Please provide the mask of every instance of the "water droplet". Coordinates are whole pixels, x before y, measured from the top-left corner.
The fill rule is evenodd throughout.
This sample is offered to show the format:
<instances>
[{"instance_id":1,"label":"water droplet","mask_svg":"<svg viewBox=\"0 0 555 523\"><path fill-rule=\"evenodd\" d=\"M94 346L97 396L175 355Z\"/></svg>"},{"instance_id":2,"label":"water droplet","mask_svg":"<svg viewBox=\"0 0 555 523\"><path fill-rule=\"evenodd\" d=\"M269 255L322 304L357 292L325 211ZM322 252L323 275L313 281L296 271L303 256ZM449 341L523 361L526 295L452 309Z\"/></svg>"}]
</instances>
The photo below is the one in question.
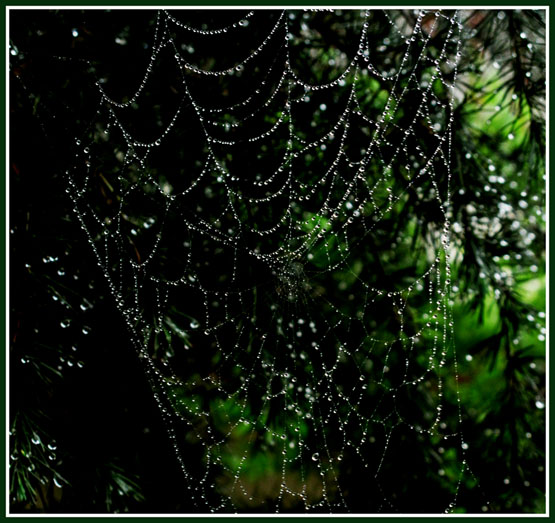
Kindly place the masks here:
<instances>
[{"instance_id":1,"label":"water droplet","mask_svg":"<svg viewBox=\"0 0 555 523\"><path fill-rule=\"evenodd\" d=\"M312 460L316 462L317 461L319 460L319 453L314 453L312 456Z\"/></svg>"}]
</instances>

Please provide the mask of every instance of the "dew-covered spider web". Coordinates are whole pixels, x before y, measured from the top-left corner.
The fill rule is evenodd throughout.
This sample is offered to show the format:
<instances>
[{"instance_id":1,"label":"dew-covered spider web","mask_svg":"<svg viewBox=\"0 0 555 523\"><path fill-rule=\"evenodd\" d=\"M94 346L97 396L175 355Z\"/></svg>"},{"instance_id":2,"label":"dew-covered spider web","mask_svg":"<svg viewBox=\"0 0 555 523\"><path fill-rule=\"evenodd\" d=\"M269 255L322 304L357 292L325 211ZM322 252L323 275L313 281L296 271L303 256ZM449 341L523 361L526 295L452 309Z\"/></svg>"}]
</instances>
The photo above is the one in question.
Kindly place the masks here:
<instances>
[{"instance_id":1,"label":"dew-covered spider web","mask_svg":"<svg viewBox=\"0 0 555 523\"><path fill-rule=\"evenodd\" d=\"M67 171L68 195L127 328L129 339L142 362L185 479L183 494L192 512L449 512L455 508L463 479L469 475L458 395L447 399L444 384L456 382L457 373L450 304L450 223L451 140L462 26L457 11L403 11L264 10L153 10L152 39L134 64L121 64L134 73L117 81L96 72L96 119L76 140L73 166ZM441 495L411 496L425 473L450 486ZM407 200L420 202L412 216L405 216ZM432 448L432 456L418 453L420 447ZM446 462L458 473L445 476Z\"/></svg>"}]
</instances>

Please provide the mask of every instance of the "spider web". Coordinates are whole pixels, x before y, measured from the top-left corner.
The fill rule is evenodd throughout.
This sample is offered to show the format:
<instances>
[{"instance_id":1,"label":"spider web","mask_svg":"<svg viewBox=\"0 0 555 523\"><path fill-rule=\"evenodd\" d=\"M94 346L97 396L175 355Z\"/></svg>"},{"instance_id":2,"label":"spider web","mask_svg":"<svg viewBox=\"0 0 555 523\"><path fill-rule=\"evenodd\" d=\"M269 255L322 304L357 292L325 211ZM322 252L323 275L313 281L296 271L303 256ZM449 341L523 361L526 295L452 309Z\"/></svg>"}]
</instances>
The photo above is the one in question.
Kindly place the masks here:
<instances>
[{"instance_id":1,"label":"spider web","mask_svg":"<svg viewBox=\"0 0 555 523\"><path fill-rule=\"evenodd\" d=\"M458 396L451 406L444 401L444 383L457 377L450 306L449 225L451 126L462 28L456 11L418 11L412 19L393 11L163 11L158 12L148 61L136 60L140 76L135 86L97 76L98 112L86 133L76 139L74 166L67 171L68 194L149 380L185 478L192 512L248 511L395 512L408 510L391 480L392 454L401 452L406 441L427 441L444 460L458 463L459 476L437 480L453 482L451 500L428 501L429 511L452 511L467 467ZM421 212L435 216L424 231L418 216L405 220L402 207L414 193L422 201ZM406 488L416 481L422 463L415 458L412 469ZM321 44L335 34L346 46ZM378 19L383 33L370 34ZM443 416L447 408L459 409L456 415ZM421 141L422 129L435 139Z\"/></svg>"}]
</instances>

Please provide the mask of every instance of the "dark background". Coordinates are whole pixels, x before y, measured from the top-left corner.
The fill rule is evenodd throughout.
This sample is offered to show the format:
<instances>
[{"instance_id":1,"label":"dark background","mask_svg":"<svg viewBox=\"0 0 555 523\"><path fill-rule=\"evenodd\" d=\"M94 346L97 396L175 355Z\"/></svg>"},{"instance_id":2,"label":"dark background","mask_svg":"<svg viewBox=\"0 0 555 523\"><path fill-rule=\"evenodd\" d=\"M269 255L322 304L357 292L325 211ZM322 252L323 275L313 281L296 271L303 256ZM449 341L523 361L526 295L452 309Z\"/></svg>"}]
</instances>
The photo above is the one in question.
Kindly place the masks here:
<instances>
[{"instance_id":1,"label":"dark background","mask_svg":"<svg viewBox=\"0 0 555 523\"><path fill-rule=\"evenodd\" d=\"M151 11L12 11L10 15L10 407L10 500L12 512L195 512L185 493L184 482L148 382L89 245L73 213L64 174L80 154L74 138L95 138L99 95L94 83L101 79L113 97L127 95L143 78L154 36L156 14ZM473 475L465 475L458 495L457 512L542 512L545 508L544 433L545 372L542 330L545 326L544 225L541 216L544 194L545 19L540 11L464 11L463 55L459 71L461 80L453 138L453 214L462 227L453 234L458 251L452 282L460 289L454 305L464 439L469 442L468 459ZM345 464L345 486L354 512L437 512L452 499L456 460L445 466L445 481L434 472L445 460L436 453L437 443L400 432L380 485L362 483L354 462ZM334 73L320 66L333 50L356 53L357 16L345 10L338 19L329 13L318 13L311 18L312 42L303 52L303 41L293 40L300 68L318 50L305 73L321 83ZM172 67L172 56L161 56L155 81L147 87L148 98L157 101L130 112L128 124L147 141L155 135L154 121L166 121L179 103L179 75ZM196 56L198 66L212 71L229 65L229 58L246 55L274 24L279 12L257 13L243 39L234 36L223 48L218 39L203 41L202 54ZM198 127L178 128L152 160L160 177L175 165L194 168L199 159L189 152L203 149ZM204 91L203 79L191 74L190 84L200 102L208 104L221 93L229 106L254 77L237 75L215 81ZM416 245L423 245L426 231L442 221L432 201L413 196L398 219L399 231L411 223L411 216L422 217L413 231ZM383 269L379 257L360 252L371 278L393 284L405 277L397 268L417 271L411 248L399 246L396 259ZM495 233L484 234L468 210L492 223L502 196L517 209L521 229L536 236L530 243L507 219ZM221 27L238 13L189 11L175 14L195 27ZM371 17L371 43L376 49L389 32L389 21L378 11ZM507 181L499 191L480 192L491 176L486 159L492 159ZM393 40L385 52L374 52L381 71L400 56L404 45ZM327 100L329 111L316 117L307 107L306 120L324 126L333 119L340 99ZM447 383L446 406L448 421L457 424L455 383ZM367 493L379 487L394 493L395 508L384 506ZM380 224L383 241L375 250L385 252L393 243L393 224L385 220ZM248 153L238 148L229 159L230 165L248 166ZM226 260L212 261L210 272L226 274ZM381 98L368 96L365 108L380 111ZM408 11L389 13L413 24L416 14ZM175 260L168 254L159 270L171 273ZM272 275L257 272L260 289L266 289ZM314 276L312 280L333 292L335 282ZM499 272L509 267L514 282L499 281ZM391 330L389 310L377 321ZM432 136L420 132L423 147L431 147ZM279 56L280 48L268 45L267 56ZM102 205L112 205L99 183ZM274 156L267 154L268 169L274 168ZM269 67L267 62L251 73L260 74ZM99 146L95 155L103 161L105 152ZM402 167L395 165L395 175L402 179ZM183 106L184 114L194 114L190 105ZM277 136L274 151L284 147ZM116 169L105 174L115 180ZM490 81L494 70L499 82ZM259 507L240 507L255 512Z\"/></svg>"}]
</instances>

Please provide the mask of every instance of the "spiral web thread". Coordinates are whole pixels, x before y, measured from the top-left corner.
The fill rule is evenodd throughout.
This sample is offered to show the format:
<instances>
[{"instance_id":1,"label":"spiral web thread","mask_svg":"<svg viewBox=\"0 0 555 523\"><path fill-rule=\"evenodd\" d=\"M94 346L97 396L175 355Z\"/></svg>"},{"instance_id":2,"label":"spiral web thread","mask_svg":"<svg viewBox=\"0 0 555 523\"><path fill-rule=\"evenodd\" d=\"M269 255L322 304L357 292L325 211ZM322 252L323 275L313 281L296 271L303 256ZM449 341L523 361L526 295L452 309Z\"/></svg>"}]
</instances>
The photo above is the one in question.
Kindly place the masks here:
<instances>
[{"instance_id":1,"label":"spiral web thread","mask_svg":"<svg viewBox=\"0 0 555 523\"><path fill-rule=\"evenodd\" d=\"M68 193L152 387L186 481L192 512L305 510L347 512L362 506L343 485L348 474L372 485L372 511L403 512L381 480L401 431L405 437L427 438L442 455L452 447L460 472L445 511L452 511L467 468L458 394L454 428L443 420L445 379L457 380L450 305L449 225L450 162L454 96L462 28L457 12L419 11L412 27L397 12L359 11L346 28L359 41L351 56L338 51L317 83L303 60L320 58L316 50L307 51L311 21L332 11L227 11L227 26L209 27L185 21L203 12L159 10L155 30L143 78L135 90L117 98L102 78L96 83L99 99L97 119L77 141L74 165L67 173ZM381 249L396 265L395 251L410 252L411 234L401 230L386 249L380 232L387 222L393 227L408 193L429 196L438 226L425 232L427 244L415 263L419 272L389 285L386 265L383 274L370 274L363 263ZM171 86L173 109L160 125L137 126L151 86ZM389 71L374 65L369 22L378 15L389 25L378 50L385 53L393 42L402 44L402 55L390 61ZM436 139L427 150L417 138L417 121ZM383 98L380 112L365 101L371 86ZM252 462L256 457L268 466L261 479L253 479ZM422 386L435 398L433 404L417 404ZM236 50L229 44L237 34L252 47ZM221 53L207 60L204 45ZM448 93L442 100L436 94L438 87ZM240 94L230 96L235 81Z\"/></svg>"}]
</instances>

